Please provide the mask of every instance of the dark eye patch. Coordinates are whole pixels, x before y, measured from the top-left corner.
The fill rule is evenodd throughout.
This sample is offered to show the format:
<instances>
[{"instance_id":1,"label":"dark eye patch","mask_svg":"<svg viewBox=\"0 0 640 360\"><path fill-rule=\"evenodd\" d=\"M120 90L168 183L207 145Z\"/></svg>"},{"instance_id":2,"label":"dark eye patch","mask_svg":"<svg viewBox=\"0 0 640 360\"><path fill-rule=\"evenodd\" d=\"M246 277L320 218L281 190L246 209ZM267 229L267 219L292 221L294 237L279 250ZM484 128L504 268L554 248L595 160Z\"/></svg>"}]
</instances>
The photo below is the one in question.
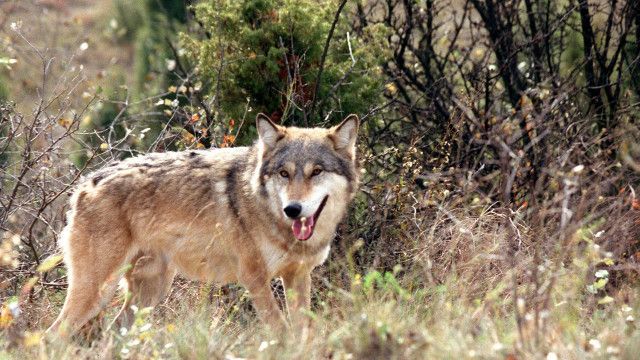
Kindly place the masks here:
<instances>
[{"instance_id":1,"label":"dark eye patch","mask_svg":"<svg viewBox=\"0 0 640 360\"><path fill-rule=\"evenodd\" d=\"M269 155L264 158L260 172L261 178L267 175L271 175L282 169L287 162L294 162L296 169L303 169L305 165L310 163L322 169L322 171L332 172L344 176L351 182L355 177L354 168L351 163L351 160L341 155L328 145L323 143L311 142L306 142L302 140L298 140L285 143L274 149Z\"/></svg>"}]
</instances>

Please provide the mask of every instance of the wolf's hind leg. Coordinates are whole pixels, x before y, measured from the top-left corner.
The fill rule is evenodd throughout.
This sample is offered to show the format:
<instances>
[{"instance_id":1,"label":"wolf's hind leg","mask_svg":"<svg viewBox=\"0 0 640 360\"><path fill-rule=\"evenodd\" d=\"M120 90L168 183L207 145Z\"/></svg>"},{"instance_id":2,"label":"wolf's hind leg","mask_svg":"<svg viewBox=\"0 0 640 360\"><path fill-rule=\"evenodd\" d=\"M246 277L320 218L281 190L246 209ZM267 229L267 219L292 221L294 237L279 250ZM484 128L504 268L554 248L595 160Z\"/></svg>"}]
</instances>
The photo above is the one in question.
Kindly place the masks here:
<instances>
[{"instance_id":1,"label":"wolf's hind leg","mask_svg":"<svg viewBox=\"0 0 640 360\"><path fill-rule=\"evenodd\" d=\"M169 265L168 259L164 255L156 253L144 253L140 252L134 258L132 262L132 268L127 271L125 278L127 285L127 292L125 295L125 301L115 321L118 327L130 327L134 319L134 314L131 306L135 304L138 308L151 307L157 305L166 295L169 291L176 273L175 269Z\"/></svg>"},{"instance_id":2,"label":"wolf's hind leg","mask_svg":"<svg viewBox=\"0 0 640 360\"><path fill-rule=\"evenodd\" d=\"M123 231L115 231L107 237L104 233L99 235L76 231L71 229L68 240L69 244L66 256L68 271L68 284L67 295L62 310L55 322L49 327L48 332L63 331L61 335L74 335L85 323L98 314L114 295L120 277L118 271L126 261L128 238L124 238Z\"/></svg>"}]
</instances>

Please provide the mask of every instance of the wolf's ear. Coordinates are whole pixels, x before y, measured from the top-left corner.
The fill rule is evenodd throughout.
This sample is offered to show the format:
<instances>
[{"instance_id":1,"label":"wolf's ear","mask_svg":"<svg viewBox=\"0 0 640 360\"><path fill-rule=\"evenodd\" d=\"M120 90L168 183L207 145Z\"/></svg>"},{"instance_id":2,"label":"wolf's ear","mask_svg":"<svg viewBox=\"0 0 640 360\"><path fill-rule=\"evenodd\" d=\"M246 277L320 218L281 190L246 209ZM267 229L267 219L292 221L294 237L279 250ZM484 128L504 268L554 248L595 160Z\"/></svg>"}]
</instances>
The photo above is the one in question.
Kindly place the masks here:
<instances>
[{"instance_id":1,"label":"wolf's ear","mask_svg":"<svg viewBox=\"0 0 640 360\"><path fill-rule=\"evenodd\" d=\"M272 122L270 118L266 115L262 113L259 113L256 118L256 127L259 137L260 141L267 147L273 147L284 135L284 131L282 127Z\"/></svg>"},{"instance_id":2,"label":"wolf's ear","mask_svg":"<svg viewBox=\"0 0 640 360\"><path fill-rule=\"evenodd\" d=\"M344 119L340 124L331 128L329 136L333 142L336 150L339 151L345 151L351 156L355 155L355 146L357 137L357 133L359 125L359 119L357 115L351 114Z\"/></svg>"}]
</instances>

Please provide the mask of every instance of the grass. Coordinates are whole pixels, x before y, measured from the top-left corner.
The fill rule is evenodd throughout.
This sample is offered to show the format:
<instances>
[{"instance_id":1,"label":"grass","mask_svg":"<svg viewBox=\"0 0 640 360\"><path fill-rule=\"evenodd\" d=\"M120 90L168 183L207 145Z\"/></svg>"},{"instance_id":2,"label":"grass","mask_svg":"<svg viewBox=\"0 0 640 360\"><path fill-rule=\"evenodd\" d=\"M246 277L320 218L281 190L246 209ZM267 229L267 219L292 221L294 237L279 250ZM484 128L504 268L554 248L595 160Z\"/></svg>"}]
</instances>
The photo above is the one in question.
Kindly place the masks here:
<instances>
[{"instance_id":1,"label":"grass","mask_svg":"<svg viewBox=\"0 0 640 360\"><path fill-rule=\"evenodd\" d=\"M434 243L415 246L437 245L441 250L459 249L457 256L447 264L445 255L437 258L425 251L415 251L410 262L387 272L371 270L361 272L347 270L354 261L344 254L332 256L330 263L315 271L314 303L307 329L275 334L260 324L253 313L247 295L238 289L225 296L200 283L179 281L168 299L154 309L138 309L134 326L130 330L104 329L116 309L115 305L94 324L92 336L81 335L68 343L44 335L35 329L11 337L8 331L3 339L1 358L23 358L26 354L32 358L54 359L77 358L183 358L187 359L236 358L264 359L283 358L387 359L424 358L449 359L468 358L491 359L541 358L554 359L614 358L631 359L640 351L640 332L636 327L640 304L638 284L607 285L609 274L593 272L608 254L590 240L595 236L592 228L579 228L573 235L576 242L566 262L556 266L558 259L550 256L536 265L530 251L520 253L515 268L508 256L495 260L504 250L502 229L495 224L499 218L494 211L484 211L474 217L463 212L448 211L449 216L457 216L455 224L466 229L452 234L451 227L434 225ZM47 306L39 306L35 299L32 306L40 309L39 318L54 317L61 298L59 290L43 296ZM344 270L340 276L328 276L329 268ZM426 255L443 262L427 266ZM603 286L587 289L599 279L607 279Z\"/></svg>"},{"instance_id":2,"label":"grass","mask_svg":"<svg viewBox=\"0 0 640 360\"><path fill-rule=\"evenodd\" d=\"M510 356L529 358L551 357L550 352L561 358L604 358L614 355L631 360L639 349L640 335L630 317L637 317L638 301L631 306L616 301L584 318L575 316L581 304L562 301L554 305L541 320L544 324L543 331L535 332L531 314L525 315L523 337L519 335L514 315L507 306L480 304L474 306L453 296L455 292L440 286L414 292L409 298L402 299L385 291L378 290L367 296L355 291L344 294L327 294L326 298L312 314L311 326L303 331L284 334L271 333L252 320L244 322L234 317L225 319L211 307L201 306L194 311L192 307L181 307L173 316L163 317L140 310L135 325L127 332L107 331L90 344L76 342L69 345L55 341L44 343L35 340L28 334L25 339L25 345L0 353L5 358L23 358L27 354L34 358L62 359L67 358L176 358L197 359L220 358L335 358L339 359L408 358L504 358Z\"/></svg>"}]
</instances>

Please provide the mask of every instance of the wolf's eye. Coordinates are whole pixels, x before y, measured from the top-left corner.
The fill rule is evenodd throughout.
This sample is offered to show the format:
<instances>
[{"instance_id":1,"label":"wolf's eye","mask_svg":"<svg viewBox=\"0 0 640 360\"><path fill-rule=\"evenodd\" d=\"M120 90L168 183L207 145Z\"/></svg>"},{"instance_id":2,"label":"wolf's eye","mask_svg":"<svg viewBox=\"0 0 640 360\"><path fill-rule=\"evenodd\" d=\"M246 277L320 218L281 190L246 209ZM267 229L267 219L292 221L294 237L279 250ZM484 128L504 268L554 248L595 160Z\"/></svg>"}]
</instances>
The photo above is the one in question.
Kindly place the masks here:
<instances>
[{"instance_id":1,"label":"wolf's eye","mask_svg":"<svg viewBox=\"0 0 640 360\"><path fill-rule=\"evenodd\" d=\"M320 174L323 170L319 168L316 168L312 171L311 176L316 176Z\"/></svg>"},{"instance_id":2,"label":"wolf's eye","mask_svg":"<svg viewBox=\"0 0 640 360\"><path fill-rule=\"evenodd\" d=\"M284 178L288 178L289 176L288 172L286 170L282 170L279 172L280 176L282 176Z\"/></svg>"}]
</instances>

